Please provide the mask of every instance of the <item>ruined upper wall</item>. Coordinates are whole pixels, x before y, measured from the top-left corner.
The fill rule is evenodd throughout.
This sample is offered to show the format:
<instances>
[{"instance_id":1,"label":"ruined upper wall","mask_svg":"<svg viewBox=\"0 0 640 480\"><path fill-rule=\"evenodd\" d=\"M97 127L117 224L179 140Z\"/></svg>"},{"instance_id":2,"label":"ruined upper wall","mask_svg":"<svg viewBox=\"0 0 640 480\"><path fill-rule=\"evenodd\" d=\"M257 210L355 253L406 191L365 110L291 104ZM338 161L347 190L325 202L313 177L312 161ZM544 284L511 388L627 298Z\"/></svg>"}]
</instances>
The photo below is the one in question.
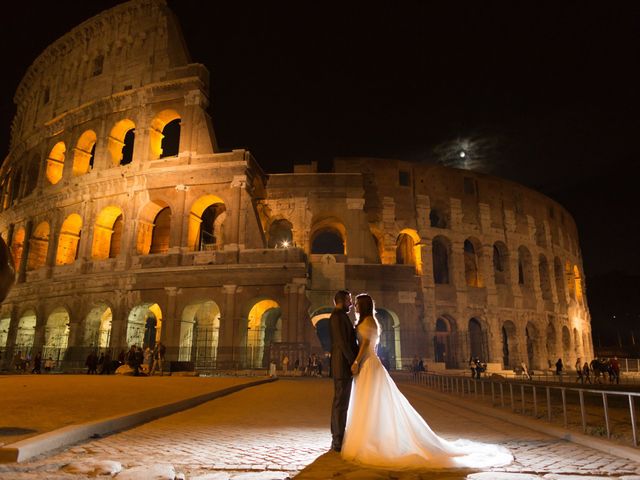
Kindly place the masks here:
<instances>
[{"instance_id":1,"label":"ruined upper wall","mask_svg":"<svg viewBox=\"0 0 640 480\"><path fill-rule=\"evenodd\" d=\"M166 5L165 0L131 0L101 13L79 25L45 49L29 68L18 87L14 99L18 109L12 125L11 150L20 141L52 119L58 117L68 111L101 98L156 82L171 79L171 69L189 64L189 55L177 21Z\"/></svg>"}]
</instances>

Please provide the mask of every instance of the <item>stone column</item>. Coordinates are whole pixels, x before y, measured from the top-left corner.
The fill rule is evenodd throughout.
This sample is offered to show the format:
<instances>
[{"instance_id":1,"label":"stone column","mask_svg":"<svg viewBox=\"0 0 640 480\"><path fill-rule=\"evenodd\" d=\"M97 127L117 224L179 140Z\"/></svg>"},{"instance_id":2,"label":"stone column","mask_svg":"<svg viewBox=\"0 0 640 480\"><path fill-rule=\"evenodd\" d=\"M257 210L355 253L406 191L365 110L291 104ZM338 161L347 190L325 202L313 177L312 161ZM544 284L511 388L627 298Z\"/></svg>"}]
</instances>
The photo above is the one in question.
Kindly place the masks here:
<instances>
[{"instance_id":1,"label":"stone column","mask_svg":"<svg viewBox=\"0 0 640 480\"><path fill-rule=\"evenodd\" d=\"M243 201L244 191L246 187L247 180L245 175L235 175L231 184L231 199L229 207L227 211L227 221L225 227L225 241L224 250L238 250L244 248L244 235L241 233L246 221L246 207Z\"/></svg>"},{"instance_id":2,"label":"stone column","mask_svg":"<svg viewBox=\"0 0 640 480\"><path fill-rule=\"evenodd\" d=\"M10 306L11 308L10 322L7 337L6 349L2 363L8 369L12 370L15 368L12 364L14 355L16 354L15 345L17 334L19 320L18 315L18 306L14 304Z\"/></svg>"},{"instance_id":3,"label":"stone column","mask_svg":"<svg viewBox=\"0 0 640 480\"><path fill-rule=\"evenodd\" d=\"M127 291L123 290L114 290L114 297L115 299L112 311L112 321L110 343L110 349L120 350L122 348L128 348L126 336L127 332L128 315L127 304Z\"/></svg>"},{"instance_id":4,"label":"stone column","mask_svg":"<svg viewBox=\"0 0 640 480\"><path fill-rule=\"evenodd\" d=\"M218 350L218 363L222 366L231 366L236 358L240 358L236 351L237 343L235 328L235 297L237 289L237 285L223 285L223 291L225 295L224 300L224 306L221 313Z\"/></svg>"},{"instance_id":5,"label":"stone column","mask_svg":"<svg viewBox=\"0 0 640 480\"><path fill-rule=\"evenodd\" d=\"M35 310L36 312L36 323L34 335L34 342L32 352L32 358L34 358L37 353L42 350L45 342L45 331L46 327L47 319L44 313L44 309L42 306L38 305Z\"/></svg>"},{"instance_id":6,"label":"stone column","mask_svg":"<svg viewBox=\"0 0 640 480\"><path fill-rule=\"evenodd\" d=\"M161 334L161 341L167 349L166 356L166 361L177 360L179 356L180 344L181 319L177 311L177 296L182 293L182 289L172 286L164 288L166 296L166 305L164 313Z\"/></svg>"},{"instance_id":7,"label":"stone column","mask_svg":"<svg viewBox=\"0 0 640 480\"><path fill-rule=\"evenodd\" d=\"M56 265L56 259L60 235L61 222L58 214L51 219L47 256L46 261L47 274L47 278L51 278L54 269Z\"/></svg>"}]
</instances>

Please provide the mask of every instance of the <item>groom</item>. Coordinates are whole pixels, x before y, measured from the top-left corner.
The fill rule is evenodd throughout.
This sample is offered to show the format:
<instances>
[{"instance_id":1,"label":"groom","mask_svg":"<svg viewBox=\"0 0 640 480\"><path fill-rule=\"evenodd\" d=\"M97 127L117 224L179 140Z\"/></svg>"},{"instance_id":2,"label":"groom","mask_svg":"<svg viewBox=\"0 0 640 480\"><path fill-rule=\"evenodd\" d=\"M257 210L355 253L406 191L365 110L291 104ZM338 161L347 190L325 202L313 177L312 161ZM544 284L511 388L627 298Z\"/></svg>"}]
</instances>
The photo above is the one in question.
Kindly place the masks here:
<instances>
[{"instance_id":1,"label":"groom","mask_svg":"<svg viewBox=\"0 0 640 480\"><path fill-rule=\"evenodd\" d=\"M351 367L358 353L358 348L355 330L348 314L352 306L351 294L345 290L339 290L334 297L335 307L330 317L331 351L331 366L334 383L334 395L331 420L332 449L340 453L345 430L346 420L352 383L352 376Z\"/></svg>"}]
</instances>

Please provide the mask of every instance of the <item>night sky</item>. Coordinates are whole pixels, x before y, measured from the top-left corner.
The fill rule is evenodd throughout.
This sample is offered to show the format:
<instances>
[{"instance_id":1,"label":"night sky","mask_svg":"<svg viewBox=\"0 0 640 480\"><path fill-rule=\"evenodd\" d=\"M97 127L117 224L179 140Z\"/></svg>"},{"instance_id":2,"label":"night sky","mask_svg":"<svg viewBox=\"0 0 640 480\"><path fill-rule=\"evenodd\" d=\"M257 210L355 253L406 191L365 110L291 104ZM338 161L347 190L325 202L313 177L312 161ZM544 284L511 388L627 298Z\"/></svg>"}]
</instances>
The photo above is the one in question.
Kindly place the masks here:
<instances>
[{"instance_id":1,"label":"night sky","mask_svg":"<svg viewBox=\"0 0 640 480\"><path fill-rule=\"evenodd\" d=\"M438 160L444 146L469 138L477 147L473 160L478 170L511 179L541 191L560 202L573 214L579 226L590 305L596 329L615 313L640 332L640 265L638 184L640 139L640 2L557 2L387 2L377 6L369 2L221 2L189 0L167 0L180 21L193 61L205 64L211 72L211 113L221 149L248 148L267 172L292 171L292 164L316 161L327 171L334 156L359 155L390 157L422 162ZM101 0L24 1L3 7L0 34L6 64L0 82L0 150L6 155L15 88L29 65L46 46L84 20L120 2Z\"/></svg>"}]
</instances>

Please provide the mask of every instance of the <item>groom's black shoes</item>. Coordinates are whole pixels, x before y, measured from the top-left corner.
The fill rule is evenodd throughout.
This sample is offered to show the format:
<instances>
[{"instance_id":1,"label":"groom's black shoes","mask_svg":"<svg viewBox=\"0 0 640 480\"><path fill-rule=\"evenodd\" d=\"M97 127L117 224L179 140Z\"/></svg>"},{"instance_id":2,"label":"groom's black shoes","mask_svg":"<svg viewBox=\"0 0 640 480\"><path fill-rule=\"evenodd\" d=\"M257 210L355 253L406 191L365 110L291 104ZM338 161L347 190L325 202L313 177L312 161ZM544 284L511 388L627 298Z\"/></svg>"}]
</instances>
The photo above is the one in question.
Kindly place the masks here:
<instances>
[{"instance_id":1,"label":"groom's black shoes","mask_svg":"<svg viewBox=\"0 0 640 480\"><path fill-rule=\"evenodd\" d=\"M339 446L332 446L332 450L339 453L341 452L341 447Z\"/></svg>"}]
</instances>

